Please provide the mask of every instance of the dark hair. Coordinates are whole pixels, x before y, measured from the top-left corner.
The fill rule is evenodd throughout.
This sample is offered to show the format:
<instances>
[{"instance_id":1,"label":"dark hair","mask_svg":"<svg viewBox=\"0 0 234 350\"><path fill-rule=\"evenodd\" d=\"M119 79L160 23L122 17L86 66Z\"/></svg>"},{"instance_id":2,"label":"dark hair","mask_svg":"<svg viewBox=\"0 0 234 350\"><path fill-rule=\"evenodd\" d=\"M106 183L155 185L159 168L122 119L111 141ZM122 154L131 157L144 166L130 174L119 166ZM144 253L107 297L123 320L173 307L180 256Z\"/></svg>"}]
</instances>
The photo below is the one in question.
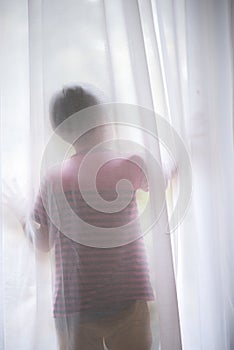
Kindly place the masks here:
<instances>
[{"instance_id":1,"label":"dark hair","mask_svg":"<svg viewBox=\"0 0 234 350\"><path fill-rule=\"evenodd\" d=\"M81 84L75 85L66 86L60 91L54 94L51 100L49 109L51 125L55 129L64 121L73 114L82 110L89 107L107 102L107 99L103 92L94 86L89 84Z\"/></svg>"}]
</instances>

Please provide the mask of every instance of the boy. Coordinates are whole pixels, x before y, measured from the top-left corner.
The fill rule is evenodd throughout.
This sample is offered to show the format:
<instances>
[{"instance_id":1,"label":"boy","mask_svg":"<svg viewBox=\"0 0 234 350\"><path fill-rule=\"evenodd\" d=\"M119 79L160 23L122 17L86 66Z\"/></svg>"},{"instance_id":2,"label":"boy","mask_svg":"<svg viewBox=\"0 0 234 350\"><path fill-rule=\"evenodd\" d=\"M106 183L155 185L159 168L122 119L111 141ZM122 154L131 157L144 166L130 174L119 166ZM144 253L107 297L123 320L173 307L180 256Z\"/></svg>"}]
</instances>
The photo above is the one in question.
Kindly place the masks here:
<instances>
[{"instance_id":1,"label":"boy","mask_svg":"<svg viewBox=\"0 0 234 350\"><path fill-rule=\"evenodd\" d=\"M151 349L152 341L150 326L150 318L147 301L155 299L152 291L144 242L140 230L135 192L139 188L148 191L146 178L142 170L129 157L123 158L117 158L112 150L103 148L92 151L95 146L103 142L107 134L111 135L111 126L96 126L73 142L76 154L65 161L62 165L54 166L45 176L35 202L32 218L35 223L33 238L35 245L41 250L54 252L54 264L53 311L60 350L92 350L108 348L110 350L146 350ZM96 160L110 159L99 170L95 179L98 193L106 201L113 202L116 198L116 184L122 179L126 179L131 182L133 189L133 195L129 204L119 211L107 212L95 209L86 201L81 192L81 184L78 176L82 163L88 156L92 165ZM54 96L51 103L50 114L52 126L55 131L72 115L86 108L103 103L103 99L99 90L87 85L80 85L65 88ZM137 239L126 241L125 243L102 248L95 244L84 244L82 228L74 225L71 218L74 213L86 223L97 229L120 228L135 218L134 234ZM92 203L96 205L96 195L92 197L91 183L92 171L86 168L85 176L81 178ZM61 189L58 184L60 180L66 200L71 209L71 213L64 211L61 202ZM69 238L69 230L77 232L77 239ZM60 228L53 219L55 215L62 223Z\"/></svg>"}]
</instances>

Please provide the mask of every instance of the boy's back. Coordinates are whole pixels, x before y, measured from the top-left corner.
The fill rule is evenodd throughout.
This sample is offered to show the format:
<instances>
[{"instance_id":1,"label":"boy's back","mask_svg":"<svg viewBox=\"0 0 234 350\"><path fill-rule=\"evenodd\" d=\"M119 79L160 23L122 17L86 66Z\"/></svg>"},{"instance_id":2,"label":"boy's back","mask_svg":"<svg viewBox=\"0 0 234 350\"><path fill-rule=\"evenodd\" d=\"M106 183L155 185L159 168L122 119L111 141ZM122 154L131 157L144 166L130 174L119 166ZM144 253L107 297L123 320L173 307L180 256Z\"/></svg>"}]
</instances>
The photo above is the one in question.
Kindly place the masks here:
<instances>
[{"instance_id":1,"label":"boy's back","mask_svg":"<svg viewBox=\"0 0 234 350\"><path fill-rule=\"evenodd\" d=\"M77 313L85 315L103 315L107 312L114 312L123 306L137 300L153 300L154 298L150 282L147 259L138 214L135 192L139 187L147 192L147 182L143 172L135 162L136 158L140 163L140 157L128 154L121 157L114 151L107 150L90 153L79 153L68 159L60 166L54 167L45 178L41 190L41 194L37 198L34 211L35 220L49 232L50 246L54 245L55 260L54 281L54 317ZM119 194L123 202L130 198L129 204L119 211L113 212L94 208L100 208L101 198L111 203L117 198ZM119 183L120 192L116 193L116 184L123 179L127 179L132 185L132 194L129 186L124 183ZM115 242L122 242L114 245L105 242L112 242L116 239L111 231L114 227L120 233ZM103 164L95 176L92 170L95 163ZM127 230L122 227L135 219L134 223ZM93 190L92 180L94 176L97 193ZM82 171L82 165L86 164L84 173ZM74 216L80 219L74 221ZM121 207L121 200L117 206ZM96 229L97 234L93 235Z\"/></svg>"}]
</instances>

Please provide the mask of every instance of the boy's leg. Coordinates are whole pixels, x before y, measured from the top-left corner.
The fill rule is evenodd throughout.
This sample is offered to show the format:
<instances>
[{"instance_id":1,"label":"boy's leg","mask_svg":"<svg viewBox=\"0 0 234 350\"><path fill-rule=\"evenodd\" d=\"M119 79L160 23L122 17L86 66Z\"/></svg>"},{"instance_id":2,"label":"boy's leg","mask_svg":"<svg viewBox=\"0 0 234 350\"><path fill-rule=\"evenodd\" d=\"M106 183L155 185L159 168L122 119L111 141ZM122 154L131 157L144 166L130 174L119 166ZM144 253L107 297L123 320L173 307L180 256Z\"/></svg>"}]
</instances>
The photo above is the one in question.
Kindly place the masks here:
<instances>
[{"instance_id":1,"label":"boy's leg","mask_svg":"<svg viewBox=\"0 0 234 350\"><path fill-rule=\"evenodd\" d=\"M96 329L92 324L88 323L80 323L78 318L72 316L67 317L59 318L55 318L55 323L57 334L59 350L104 350L103 343L103 338L97 334Z\"/></svg>"},{"instance_id":2,"label":"boy's leg","mask_svg":"<svg viewBox=\"0 0 234 350\"><path fill-rule=\"evenodd\" d=\"M152 346L152 337L150 325L150 316L148 307L147 302L143 301L137 301L134 306L134 308L129 309L129 315L124 314L124 318L120 318L113 323L112 330L109 335L105 337L105 343L109 350L150 350Z\"/></svg>"}]
</instances>

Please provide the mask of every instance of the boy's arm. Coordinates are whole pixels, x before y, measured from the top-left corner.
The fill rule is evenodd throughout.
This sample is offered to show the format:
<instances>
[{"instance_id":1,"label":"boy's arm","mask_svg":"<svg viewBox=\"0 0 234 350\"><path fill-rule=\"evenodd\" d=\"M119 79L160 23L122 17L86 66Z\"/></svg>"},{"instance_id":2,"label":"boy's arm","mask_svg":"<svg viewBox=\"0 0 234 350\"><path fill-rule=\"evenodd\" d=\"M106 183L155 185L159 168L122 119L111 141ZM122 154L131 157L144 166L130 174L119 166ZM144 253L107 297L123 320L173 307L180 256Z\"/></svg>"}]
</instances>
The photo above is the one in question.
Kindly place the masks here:
<instances>
[{"instance_id":1,"label":"boy's arm","mask_svg":"<svg viewBox=\"0 0 234 350\"><path fill-rule=\"evenodd\" d=\"M40 225L39 223L34 220L30 219L21 224L24 230L26 236L37 249L43 252L48 252L50 249L48 228L45 226Z\"/></svg>"},{"instance_id":2,"label":"boy's arm","mask_svg":"<svg viewBox=\"0 0 234 350\"><path fill-rule=\"evenodd\" d=\"M26 221L25 226L25 232L29 237L34 246L38 249L44 252L48 252L51 249L50 234L51 223L49 215L44 207L48 207L47 200L48 202L48 193L47 189L48 185L48 181L46 177L42 180L41 185L35 200L33 208L30 214L29 220Z\"/></svg>"},{"instance_id":3,"label":"boy's arm","mask_svg":"<svg viewBox=\"0 0 234 350\"><path fill-rule=\"evenodd\" d=\"M137 168L137 170L139 181L137 187L138 188L144 190L142 191L148 192L149 190L148 174L148 170L145 162L142 157L138 155L134 155L129 159L135 163L135 168ZM170 180L171 180L177 176L177 167L175 163L171 162L167 161L169 162L162 162L162 172L164 177L166 188L168 185Z\"/></svg>"}]
</instances>

